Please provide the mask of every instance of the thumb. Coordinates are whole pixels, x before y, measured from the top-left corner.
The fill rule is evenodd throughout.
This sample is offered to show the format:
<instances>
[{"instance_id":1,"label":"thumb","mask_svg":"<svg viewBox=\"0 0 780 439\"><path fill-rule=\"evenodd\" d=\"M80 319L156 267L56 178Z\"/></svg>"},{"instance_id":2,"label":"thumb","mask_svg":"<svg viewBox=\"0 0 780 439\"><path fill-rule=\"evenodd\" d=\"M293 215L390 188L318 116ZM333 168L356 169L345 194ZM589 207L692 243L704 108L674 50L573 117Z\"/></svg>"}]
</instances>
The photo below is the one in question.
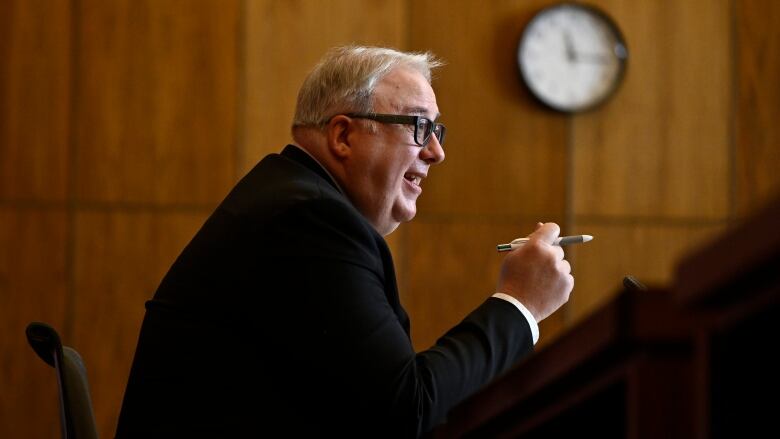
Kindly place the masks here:
<instances>
[{"instance_id":1,"label":"thumb","mask_svg":"<svg viewBox=\"0 0 780 439\"><path fill-rule=\"evenodd\" d=\"M550 223L538 224L536 229L530 236L529 234L529 239L533 239L540 240L549 244L552 244L557 237L559 236L560 232L560 227L555 223Z\"/></svg>"}]
</instances>

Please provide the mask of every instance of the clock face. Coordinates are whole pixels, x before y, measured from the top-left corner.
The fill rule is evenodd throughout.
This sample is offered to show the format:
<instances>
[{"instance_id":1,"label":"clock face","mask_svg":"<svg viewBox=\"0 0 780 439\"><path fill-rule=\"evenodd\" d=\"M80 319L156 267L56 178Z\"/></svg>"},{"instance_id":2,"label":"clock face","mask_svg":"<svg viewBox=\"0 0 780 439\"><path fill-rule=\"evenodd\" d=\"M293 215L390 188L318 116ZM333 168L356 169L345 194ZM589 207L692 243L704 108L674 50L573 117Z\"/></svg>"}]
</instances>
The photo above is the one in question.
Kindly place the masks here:
<instances>
[{"instance_id":1,"label":"clock face","mask_svg":"<svg viewBox=\"0 0 780 439\"><path fill-rule=\"evenodd\" d=\"M534 96L551 108L566 112L583 111L597 105L610 96L622 79L628 52L618 28L606 15L592 7L576 4L565 3L542 10L527 25L520 42L517 55L522 78Z\"/></svg>"}]
</instances>

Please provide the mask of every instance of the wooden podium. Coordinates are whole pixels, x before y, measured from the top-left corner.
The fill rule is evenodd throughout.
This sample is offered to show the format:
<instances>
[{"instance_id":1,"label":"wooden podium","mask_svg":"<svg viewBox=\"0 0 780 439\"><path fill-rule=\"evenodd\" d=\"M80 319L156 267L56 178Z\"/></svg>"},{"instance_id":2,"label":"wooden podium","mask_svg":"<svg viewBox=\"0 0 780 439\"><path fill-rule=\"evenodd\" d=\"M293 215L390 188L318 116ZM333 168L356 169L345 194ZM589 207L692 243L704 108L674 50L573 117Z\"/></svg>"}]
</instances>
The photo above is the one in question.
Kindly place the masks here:
<instances>
[{"instance_id":1,"label":"wooden podium","mask_svg":"<svg viewBox=\"0 0 780 439\"><path fill-rule=\"evenodd\" d=\"M626 290L578 325L452 410L447 423L432 431L430 438L472 437L477 438L560 438L583 437L616 438L701 438L780 437L780 423L773 418L780 415L778 380L780 365L775 352L780 344L775 324L780 324L780 198L755 217L732 229L708 246L681 260L673 286L662 290Z\"/></svg>"}]
</instances>

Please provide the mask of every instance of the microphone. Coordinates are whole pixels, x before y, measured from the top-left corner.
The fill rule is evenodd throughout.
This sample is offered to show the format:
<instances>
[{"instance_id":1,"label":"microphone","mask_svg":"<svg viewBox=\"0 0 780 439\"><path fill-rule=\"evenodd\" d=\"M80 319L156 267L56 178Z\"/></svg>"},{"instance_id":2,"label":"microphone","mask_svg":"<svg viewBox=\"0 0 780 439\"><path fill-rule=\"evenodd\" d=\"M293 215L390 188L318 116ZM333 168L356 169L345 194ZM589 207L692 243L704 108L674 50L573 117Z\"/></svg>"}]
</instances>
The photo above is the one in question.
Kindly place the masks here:
<instances>
[{"instance_id":1,"label":"microphone","mask_svg":"<svg viewBox=\"0 0 780 439\"><path fill-rule=\"evenodd\" d=\"M632 291L648 291L647 287L639 281L634 277L630 275L626 275L623 279L623 285L627 290Z\"/></svg>"}]
</instances>

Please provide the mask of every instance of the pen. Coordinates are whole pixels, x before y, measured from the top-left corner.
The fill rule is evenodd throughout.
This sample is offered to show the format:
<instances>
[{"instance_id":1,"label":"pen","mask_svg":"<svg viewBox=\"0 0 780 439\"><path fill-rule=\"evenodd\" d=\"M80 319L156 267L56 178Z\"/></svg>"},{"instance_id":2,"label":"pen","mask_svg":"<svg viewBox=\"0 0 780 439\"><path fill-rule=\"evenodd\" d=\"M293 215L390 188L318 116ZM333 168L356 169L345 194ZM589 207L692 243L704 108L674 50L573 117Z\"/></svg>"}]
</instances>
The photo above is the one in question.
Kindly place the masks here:
<instances>
[{"instance_id":1,"label":"pen","mask_svg":"<svg viewBox=\"0 0 780 439\"><path fill-rule=\"evenodd\" d=\"M590 235L576 235L574 236L566 236L557 238L552 244L561 246L565 245L589 242L594 238ZM514 240L510 243L497 245L497 251L502 252L515 249L524 244L528 241L528 238L519 238Z\"/></svg>"}]
</instances>

